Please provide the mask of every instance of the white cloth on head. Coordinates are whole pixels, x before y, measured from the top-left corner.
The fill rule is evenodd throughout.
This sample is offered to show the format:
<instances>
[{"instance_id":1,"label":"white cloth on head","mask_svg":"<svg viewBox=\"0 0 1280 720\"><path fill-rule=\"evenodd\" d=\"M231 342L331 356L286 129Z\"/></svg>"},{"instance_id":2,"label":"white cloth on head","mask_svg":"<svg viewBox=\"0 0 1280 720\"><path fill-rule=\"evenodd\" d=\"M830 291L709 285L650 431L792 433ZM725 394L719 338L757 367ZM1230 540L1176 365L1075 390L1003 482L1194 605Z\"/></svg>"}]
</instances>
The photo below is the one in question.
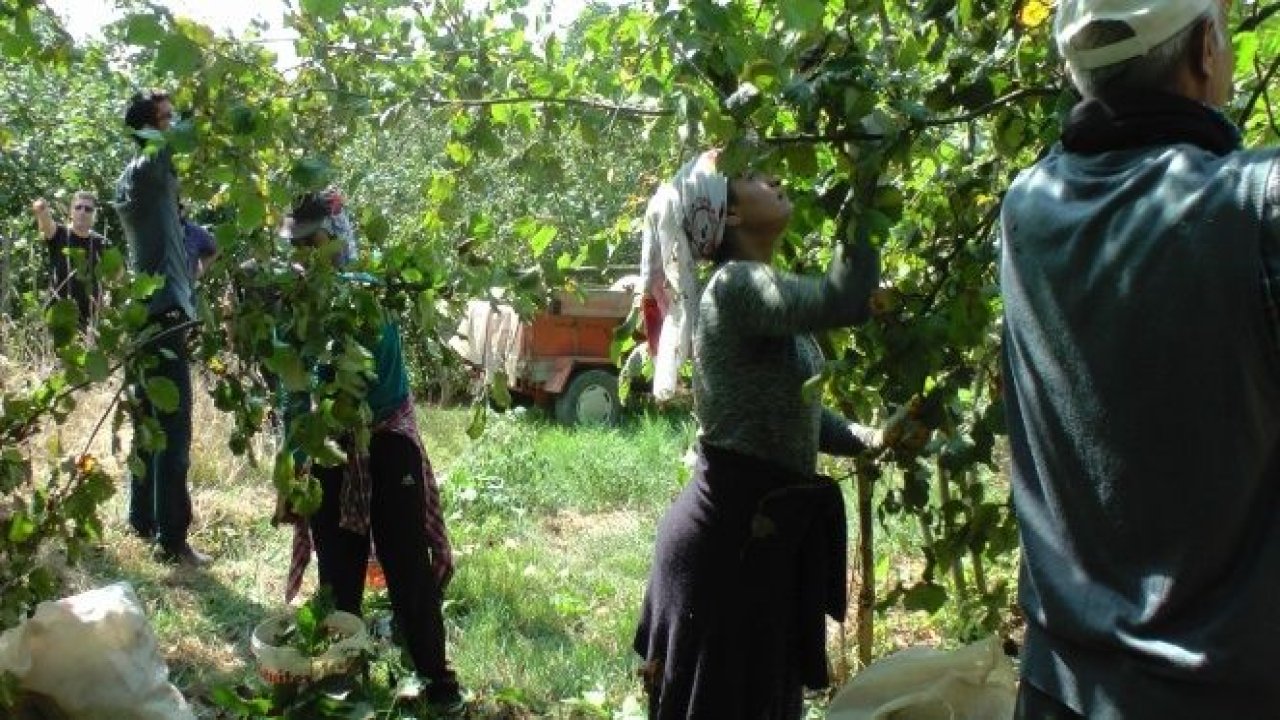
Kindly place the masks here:
<instances>
[{"instance_id":1,"label":"white cloth on head","mask_svg":"<svg viewBox=\"0 0 1280 720\"><path fill-rule=\"evenodd\" d=\"M699 296L695 260L712 260L723 241L729 181L715 170L717 152L711 151L702 154L684 165L670 182L658 188L646 208L641 266L644 291L654 298L664 317L654 360L653 394L658 401L669 400L677 389L680 368L690 355L694 328L697 320Z\"/></svg>"},{"instance_id":2,"label":"white cloth on head","mask_svg":"<svg viewBox=\"0 0 1280 720\"><path fill-rule=\"evenodd\" d=\"M346 265L355 260L358 254L358 250L354 222L345 206L345 199L336 188L331 187L326 190L326 194L329 204L329 215L325 218L324 227L331 237L335 238L342 244L342 251L339 258L339 265Z\"/></svg>"}]
</instances>

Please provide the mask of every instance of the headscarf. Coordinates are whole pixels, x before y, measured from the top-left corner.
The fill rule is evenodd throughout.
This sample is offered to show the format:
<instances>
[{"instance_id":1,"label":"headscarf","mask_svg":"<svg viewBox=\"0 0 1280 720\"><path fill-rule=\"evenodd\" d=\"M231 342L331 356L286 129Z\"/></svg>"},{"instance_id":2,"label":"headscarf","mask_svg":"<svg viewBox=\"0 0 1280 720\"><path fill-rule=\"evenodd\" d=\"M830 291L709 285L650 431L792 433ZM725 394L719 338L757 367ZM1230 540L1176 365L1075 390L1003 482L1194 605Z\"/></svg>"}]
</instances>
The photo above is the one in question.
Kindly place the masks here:
<instances>
[{"instance_id":1,"label":"headscarf","mask_svg":"<svg viewBox=\"0 0 1280 720\"><path fill-rule=\"evenodd\" d=\"M343 248L338 261L340 266L345 266L356 259L358 252L354 224L348 212L345 208L345 199L335 187L329 187L326 192L329 209L329 215L325 220L324 227L331 237L337 238L341 243Z\"/></svg>"},{"instance_id":2,"label":"headscarf","mask_svg":"<svg viewBox=\"0 0 1280 720\"><path fill-rule=\"evenodd\" d=\"M322 228L341 247L337 260L339 267L344 266L356 258L358 250L354 222L345 207L345 200L336 188L331 187L323 191L307 193L297 198L278 231L278 236L293 243L308 240Z\"/></svg>"},{"instance_id":3,"label":"headscarf","mask_svg":"<svg viewBox=\"0 0 1280 720\"><path fill-rule=\"evenodd\" d=\"M645 217L641 266L644 293L655 300L662 319L657 345L653 391L655 398L664 402L672 397L678 384L679 370L691 353L693 333L698 314L699 293L695 262L714 258L723 239L727 208L728 180L716 171L717 151L708 151L685 164L670 182L659 187L647 206Z\"/></svg>"}]
</instances>

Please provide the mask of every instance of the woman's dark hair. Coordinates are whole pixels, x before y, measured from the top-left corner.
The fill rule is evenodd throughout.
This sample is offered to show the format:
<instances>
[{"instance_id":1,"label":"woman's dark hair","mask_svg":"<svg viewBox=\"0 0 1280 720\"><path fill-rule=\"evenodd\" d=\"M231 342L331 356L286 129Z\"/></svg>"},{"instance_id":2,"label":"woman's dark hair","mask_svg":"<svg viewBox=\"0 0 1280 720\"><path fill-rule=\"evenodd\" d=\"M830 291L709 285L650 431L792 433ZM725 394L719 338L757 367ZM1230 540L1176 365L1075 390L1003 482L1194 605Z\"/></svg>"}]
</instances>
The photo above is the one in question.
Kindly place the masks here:
<instances>
[{"instance_id":1,"label":"woman's dark hair","mask_svg":"<svg viewBox=\"0 0 1280 720\"><path fill-rule=\"evenodd\" d=\"M733 259L737 251L737 238L736 229L728 225L726 219L722 239L712 259L713 264L718 266ZM737 204L737 199L731 179L727 184L726 216L729 208Z\"/></svg>"},{"instance_id":2,"label":"woman's dark hair","mask_svg":"<svg viewBox=\"0 0 1280 720\"><path fill-rule=\"evenodd\" d=\"M157 121L157 109L159 104L169 100L169 95L163 91L155 90L148 90L135 93L130 99L125 114L125 122L132 130L139 131L148 126L155 126Z\"/></svg>"}]
</instances>

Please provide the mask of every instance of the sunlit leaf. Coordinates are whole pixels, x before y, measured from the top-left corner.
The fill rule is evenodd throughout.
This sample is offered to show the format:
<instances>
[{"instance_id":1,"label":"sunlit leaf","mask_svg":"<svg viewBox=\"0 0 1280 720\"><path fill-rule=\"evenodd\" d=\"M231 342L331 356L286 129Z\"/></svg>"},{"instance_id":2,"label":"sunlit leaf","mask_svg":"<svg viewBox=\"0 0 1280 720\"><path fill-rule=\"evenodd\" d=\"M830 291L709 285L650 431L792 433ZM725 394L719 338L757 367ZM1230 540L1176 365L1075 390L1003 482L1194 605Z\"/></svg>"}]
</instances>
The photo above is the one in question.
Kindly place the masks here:
<instances>
[{"instance_id":1,"label":"sunlit leaf","mask_svg":"<svg viewBox=\"0 0 1280 720\"><path fill-rule=\"evenodd\" d=\"M145 385L147 398L157 410L163 413L171 413L178 410L180 399L179 389L172 379L165 377L152 377L147 379Z\"/></svg>"},{"instance_id":2,"label":"sunlit leaf","mask_svg":"<svg viewBox=\"0 0 1280 720\"><path fill-rule=\"evenodd\" d=\"M199 46L184 35L176 33L169 33L160 43L157 49L156 60L156 68L162 72L168 72L180 77L189 75L197 71L203 64L202 52Z\"/></svg>"}]
</instances>

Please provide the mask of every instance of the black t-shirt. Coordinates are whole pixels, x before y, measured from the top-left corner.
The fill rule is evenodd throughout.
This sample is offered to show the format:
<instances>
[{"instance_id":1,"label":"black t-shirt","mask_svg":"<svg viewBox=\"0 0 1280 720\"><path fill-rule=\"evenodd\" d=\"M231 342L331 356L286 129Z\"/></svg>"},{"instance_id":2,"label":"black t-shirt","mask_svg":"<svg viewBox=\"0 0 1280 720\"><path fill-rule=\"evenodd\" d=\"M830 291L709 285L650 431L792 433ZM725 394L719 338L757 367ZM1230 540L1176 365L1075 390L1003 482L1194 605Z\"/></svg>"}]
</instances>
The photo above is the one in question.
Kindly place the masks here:
<instances>
[{"instance_id":1,"label":"black t-shirt","mask_svg":"<svg viewBox=\"0 0 1280 720\"><path fill-rule=\"evenodd\" d=\"M95 302L100 299L97 269L102 254L107 244L106 238L92 230L87 237L79 237L67 226L59 224L47 242L50 254L50 279L55 299L72 298L81 306L82 313L86 315L91 297ZM77 264L73 257L74 250L84 251L85 259L84 270L88 272L87 278L77 271Z\"/></svg>"}]
</instances>

